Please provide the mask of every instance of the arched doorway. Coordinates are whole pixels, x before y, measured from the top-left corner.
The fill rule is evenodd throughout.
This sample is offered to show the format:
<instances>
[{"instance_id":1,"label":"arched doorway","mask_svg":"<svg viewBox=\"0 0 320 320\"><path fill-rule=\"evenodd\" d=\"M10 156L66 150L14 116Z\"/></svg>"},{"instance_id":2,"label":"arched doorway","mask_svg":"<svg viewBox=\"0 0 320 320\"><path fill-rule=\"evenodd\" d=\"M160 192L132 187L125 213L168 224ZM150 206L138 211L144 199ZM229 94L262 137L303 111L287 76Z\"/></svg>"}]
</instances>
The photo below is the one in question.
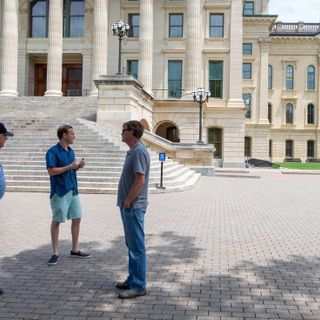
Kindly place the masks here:
<instances>
[{"instance_id":1,"label":"arched doorway","mask_svg":"<svg viewBox=\"0 0 320 320\"><path fill-rule=\"evenodd\" d=\"M179 130L175 124L170 122L162 122L157 128L155 133L160 136L172 142L180 142L180 139Z\"/></svg>"}]
</instances>

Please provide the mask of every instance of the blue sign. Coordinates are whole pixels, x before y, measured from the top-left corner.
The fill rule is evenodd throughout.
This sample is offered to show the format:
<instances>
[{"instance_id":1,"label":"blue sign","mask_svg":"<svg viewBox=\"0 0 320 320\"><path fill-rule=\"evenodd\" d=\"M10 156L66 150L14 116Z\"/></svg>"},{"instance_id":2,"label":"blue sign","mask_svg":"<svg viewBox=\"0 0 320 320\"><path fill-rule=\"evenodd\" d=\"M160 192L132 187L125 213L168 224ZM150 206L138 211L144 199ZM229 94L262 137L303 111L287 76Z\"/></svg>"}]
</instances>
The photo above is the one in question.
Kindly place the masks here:
<instances>
[{"instance_id":1,"label":"blue sign","mask_svg":"<svg viewBox=\"0 0 320 320\"><path fill-rule=\"evenodd\" d=\"M159 161L166 161L166 153L159 153Z\"/></svg>"}]
</instances>

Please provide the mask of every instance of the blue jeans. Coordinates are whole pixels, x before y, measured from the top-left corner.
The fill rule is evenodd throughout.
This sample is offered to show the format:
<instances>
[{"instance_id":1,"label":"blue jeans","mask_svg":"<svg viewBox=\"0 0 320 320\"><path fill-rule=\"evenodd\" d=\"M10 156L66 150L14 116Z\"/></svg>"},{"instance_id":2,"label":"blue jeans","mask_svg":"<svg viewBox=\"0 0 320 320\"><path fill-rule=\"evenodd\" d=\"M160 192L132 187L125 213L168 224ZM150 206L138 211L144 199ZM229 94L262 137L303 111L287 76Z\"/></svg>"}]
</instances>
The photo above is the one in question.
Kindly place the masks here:
<instances>
[{"instance_id":1,"label":"blue jeans","mask_svg":"<svg viewBox=\"0 0 320 320\"><path fill-rule=\"evenodd\" d=\"M128 271L129 275L126 281L131 288L137 291L141 291L146 289L146 253L144 239L145 238L144 231L144 216L147 208L132 209L134 208L120 208L122 220L124 228L125 238L126 245L128 249L129 262Z\"/></svg>"}]
</instances>

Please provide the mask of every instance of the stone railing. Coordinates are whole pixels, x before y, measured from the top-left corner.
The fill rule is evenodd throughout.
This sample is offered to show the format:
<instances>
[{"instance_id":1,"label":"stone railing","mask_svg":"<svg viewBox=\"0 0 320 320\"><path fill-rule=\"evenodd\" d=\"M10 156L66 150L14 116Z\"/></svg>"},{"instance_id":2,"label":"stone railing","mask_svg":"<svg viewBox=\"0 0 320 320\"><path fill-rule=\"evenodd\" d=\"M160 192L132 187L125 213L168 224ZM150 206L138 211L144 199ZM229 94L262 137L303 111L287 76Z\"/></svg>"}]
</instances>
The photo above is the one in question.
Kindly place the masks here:
<instances>
[{"instance_id":1,"label":"stone railing","mask_svg":"<svg viewBox=\"0 0 320 320\"><path fill-rule=\"evenodd\" d=\"M180 163L188 166L195 171L199 172L203 175L208 175L210 176L214 174L213 155L215 148L213 144L184 143L175 143L167 140L148 131L145 131L142 139L145 145L153 150L157 152L165 152L169 158L174 159Z\"/></svg>"},{"instance_id":2,"label":"stone railing","mask_svg":"<svg viewBox=\"0 0 320 320\"><path fill-rule=\"evenodd\" d=\"M273 35L282 34L300 34L298 35L305 34L316 34L320 33L320 23L306 23L302 22L294 23L287 23L277 22L273 27L271 34Z\"/></svg>"}]
</instances>

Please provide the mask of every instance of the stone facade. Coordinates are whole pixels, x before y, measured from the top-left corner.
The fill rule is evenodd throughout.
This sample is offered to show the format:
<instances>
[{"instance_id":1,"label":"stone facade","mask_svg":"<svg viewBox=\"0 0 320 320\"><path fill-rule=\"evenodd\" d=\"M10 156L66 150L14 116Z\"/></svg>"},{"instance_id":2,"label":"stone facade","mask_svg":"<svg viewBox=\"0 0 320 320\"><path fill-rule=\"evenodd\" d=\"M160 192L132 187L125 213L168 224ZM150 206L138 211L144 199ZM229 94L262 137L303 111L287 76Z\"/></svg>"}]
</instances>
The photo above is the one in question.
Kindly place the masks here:
<instances>
[{"instance_id":1,"label":"stone facade","mask_svg":"<svg viewBox=\"0 0 320 320\"><path fill-rule=\"evenodd\" d=\"M198 141L199 127L199 105L193 102L191 92L199 86L211 90L213 95L204 106L202 131L203 141L216 144L216 166L243 166L244 156L281 162L286 156L303 159L320 157L319 123L320 119L319 104L320 26L316 24L292 23L276 23L277 16L268 12L268 0L241 1L235 0L86 0L73 12L73 5L78 6L81 1L63 0L32 1L24 0L4 0L0 3L1 17L1 71L0 96L26 96L43 95L50 96L73 95L99 95L93 80L98 80L101 75L113 75L117 73L118 50L118 38L112 35L110 25L120 19L132 25L132 33L122 41L122 66L128 69L132 63L138 63L138 79L153 102L144 110L135 112L137 118L142 117L151 131L175 142L192 143ZM109 113L100 114L108 122ZM180 73L172 74L177 67L181 69ZM126 116L116 115L120 120ZM175 66L169 70L170 62ZM268 76L272 67L272 78ZM136 98L132 92L131 100ZM40 26L47 29L42 32Z\"/></svg>"}]
</instances>

